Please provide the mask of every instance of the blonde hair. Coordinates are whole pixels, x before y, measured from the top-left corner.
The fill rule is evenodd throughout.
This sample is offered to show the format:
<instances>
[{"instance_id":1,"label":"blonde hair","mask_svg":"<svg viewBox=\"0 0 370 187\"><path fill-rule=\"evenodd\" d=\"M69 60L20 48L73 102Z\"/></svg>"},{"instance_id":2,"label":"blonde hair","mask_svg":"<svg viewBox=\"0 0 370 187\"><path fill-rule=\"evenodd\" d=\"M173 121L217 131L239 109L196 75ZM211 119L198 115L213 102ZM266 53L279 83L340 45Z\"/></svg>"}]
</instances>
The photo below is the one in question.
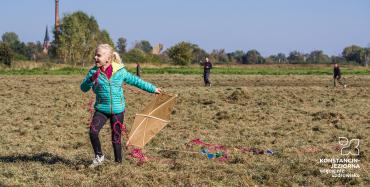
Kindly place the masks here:
<instances>
[{"instance_id":1,"label":"blonde hair","mask_svg":"<svg viewBox=\"0 0 370 187\"><path fill-rule=\"evenodd\" d=\"M123 63L120 56L113 48L113 47L108 44L99 44L96 49L104 49L108 51L110 55L111 59L112 64L113 63L117 63L119 64Z\"/></svg>"}]
</instances>

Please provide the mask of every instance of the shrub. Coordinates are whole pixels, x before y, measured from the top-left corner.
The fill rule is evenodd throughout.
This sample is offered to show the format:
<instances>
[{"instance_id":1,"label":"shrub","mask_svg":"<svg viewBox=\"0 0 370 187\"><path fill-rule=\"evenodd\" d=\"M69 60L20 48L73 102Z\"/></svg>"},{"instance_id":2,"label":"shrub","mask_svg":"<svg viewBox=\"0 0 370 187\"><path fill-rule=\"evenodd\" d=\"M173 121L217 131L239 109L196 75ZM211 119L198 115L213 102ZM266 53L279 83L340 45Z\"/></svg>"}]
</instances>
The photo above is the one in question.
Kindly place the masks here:
<instances>
[{"instance_id":1,"label":"shrub","mask_svg":"<svg viewBox=\"0 0 370 187\"><path fill-rule=\"evenodd\" d=\"M1 42L3 43L0 43L0 63L2 63L8 66L11 66L12 60L13 55L11 50L9 46L5 43Z\"/></svg>"}]
</instances>

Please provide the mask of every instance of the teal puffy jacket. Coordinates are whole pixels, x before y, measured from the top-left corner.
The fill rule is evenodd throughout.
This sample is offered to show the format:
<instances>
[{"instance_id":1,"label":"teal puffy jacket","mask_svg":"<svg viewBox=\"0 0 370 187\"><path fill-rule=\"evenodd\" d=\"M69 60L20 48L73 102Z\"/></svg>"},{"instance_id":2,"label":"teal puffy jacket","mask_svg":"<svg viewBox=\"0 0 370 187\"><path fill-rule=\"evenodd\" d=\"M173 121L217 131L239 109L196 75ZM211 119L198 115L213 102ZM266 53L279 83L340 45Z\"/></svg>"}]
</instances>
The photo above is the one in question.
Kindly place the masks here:
<instances>
[{"instance_id":1,"label":"teal puffy jacket","mask_svg":"<svg viewBox=\"0 0 370 187\"><path fill-rule=\"evenodd\" d=\"M96 66L89 70L88 74L82 82L80 87L83 92L87 92L92 88L94 93L96 94L96 98L94 108L99 111L108 114L115 114L122 113L125 109L125 100L122 87L124 83L130 84L148 92L153 93L155 92L156 88L155 86L149 83L144 81L138 77L130 73L126 70L122 64L112 63L113 70L112 75L109 80L104 73L100 73L99 77L93 82L89 79L94 75L98 68Z\"/></svg>"}]
</instances>

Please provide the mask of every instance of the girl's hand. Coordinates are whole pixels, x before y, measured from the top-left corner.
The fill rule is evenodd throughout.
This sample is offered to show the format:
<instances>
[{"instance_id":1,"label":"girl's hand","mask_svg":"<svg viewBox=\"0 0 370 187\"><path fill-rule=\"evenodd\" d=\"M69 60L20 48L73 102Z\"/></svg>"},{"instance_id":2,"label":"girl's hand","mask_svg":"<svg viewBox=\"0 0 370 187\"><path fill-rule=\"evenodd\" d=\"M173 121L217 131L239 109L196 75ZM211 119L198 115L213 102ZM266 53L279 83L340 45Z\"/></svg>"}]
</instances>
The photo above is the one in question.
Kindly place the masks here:
<instances>
[{"instance_id":1,"label":"girl's hand","mask_svg":"<svg viewBox=\"0 0 370 187\"><path fill-rule=\"evenodd\" d=\"M94 75L90 78L91 82L93 82L99 77L100 73L100 68L98 68L98 69Z\"/></svg>"},{"instance_id":2,"label":"girl's hand","mask_svg":"<svg viewBox=\"0 0 370 187\"><path fill-rule=\"evenodd\" d=\"M161 89L160 88L156 88L155 93L160 94L161 93Z\"/></svg>"}]
</instances>

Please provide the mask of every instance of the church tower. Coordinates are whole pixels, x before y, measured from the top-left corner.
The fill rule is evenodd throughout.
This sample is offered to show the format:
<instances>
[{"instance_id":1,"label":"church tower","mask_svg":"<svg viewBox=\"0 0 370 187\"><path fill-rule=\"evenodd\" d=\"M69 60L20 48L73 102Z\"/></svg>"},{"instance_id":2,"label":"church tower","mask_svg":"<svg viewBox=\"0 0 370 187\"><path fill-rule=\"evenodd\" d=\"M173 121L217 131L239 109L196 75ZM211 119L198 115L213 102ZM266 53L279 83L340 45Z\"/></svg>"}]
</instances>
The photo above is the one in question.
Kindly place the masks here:
<instances>
[{"instance_id":1,"label":"church tower","mask_svg":"<svg viewBox=\"0 0 370 187\"><path fill-rule=\"evenodd\" d=\"M46 30L44 39L43 48L43 53L46 54L48 53L48 50L50 46L50 40L48 32L48 28L46 25Z\"/></svg>"}]
</instances>

